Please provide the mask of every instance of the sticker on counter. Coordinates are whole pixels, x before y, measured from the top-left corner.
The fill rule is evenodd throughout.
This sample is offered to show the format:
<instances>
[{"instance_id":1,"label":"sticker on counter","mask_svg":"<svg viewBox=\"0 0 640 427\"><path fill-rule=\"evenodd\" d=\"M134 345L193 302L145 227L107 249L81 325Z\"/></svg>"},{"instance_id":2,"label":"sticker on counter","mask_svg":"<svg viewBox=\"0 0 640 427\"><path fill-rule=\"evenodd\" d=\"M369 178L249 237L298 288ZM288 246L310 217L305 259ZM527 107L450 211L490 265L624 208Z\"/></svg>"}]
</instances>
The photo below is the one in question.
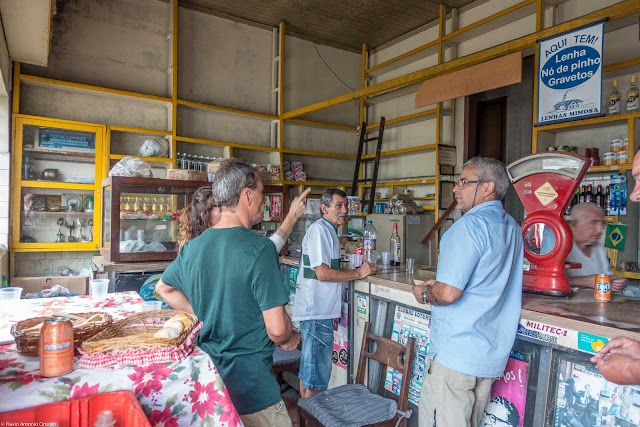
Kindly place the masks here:
<instances>
[{"instance_id":1,"label":"sticker on counter","mask_svg":"<svg viewBox=\"0 0 640 427\"><path fill-rule=\"evenodd\" d=\"M484 418L479 425L500 425L491 422L492 419L504 421L501 425L507 425L515 427L522 427L524 424L524 418L526 402L529 364L527 361L509 357L505 370L501 377L494 382L491 391L491 399L484 412ZM505 423L505 414L509 414L508 418L509 424Z\"/></svg>"},{"instance_id":2,"label":"sticker on counter","mask_svg":"<svg viewBox=\"0 0 640 427\"><path fill-rule=\"evenodd\" d=\"M357 295L357 312L359 313L366 314L367 310L367 300L366 296L361 295Z\"/></svg>"},{"instance_id":3,"label":"sticker on counter","mask_svg":"<svg viewBox=\"0 0 640 427\"><path fill-rule=\"evenodd\" d=\"M547 206L549 204L558 197L558 194L554 188L549 182L545 182L543 185L536 189L534 193L540 202L543 206Z\"/></svg>"},{"instance_id":4,"label":"sticker on counter","mask_svg":"<svg viewBox=\"0 0 640 427\"><path fill-rule=\"evenodd\" d=\"M582 332L578 332L578 348L583 351L596 354L610 339Z\"/></svg>"},{"instance_id":5,"label":"sticker on counter","mask_svg":"<svg viewBox=\"0 0 640 427\"><path fill-rule=\"evenodd\" d=\"M430 330L430 314L411 309L403 306L397 305L396 307L391 335L391 339L401 344L405 345L410 337L415 338L415 346L414 357L412 365L409 389L409 401L417 406L419 399L425 367L425 361L428 347ZM387 368L385 379L385 389L399 396L402 375L399 372L391 368Z\"/></svg>"},{"instance_id":6,"label":"sticker on counter","mask_svg":"<svg viewBox=\"0 0 640 427\"><path fill-rule=\"evenodd\" d=\"M340 326L337 330L334 331L334 339L332 355L332 360L333 364L343 369L347 370L348 356L348 349L346 337L347 331L345 327Z\"/></svg>"},{"instance_id":7,"label":"sticker on counter","mask_svg":"<svg viewBox=\"0 0 640 427\"><path fill-rule=\"evenodd\" d=\"M523 185L525 188L531 187L532 185L532 183L530 182L524 182Z\"/></svg>"},{"instance_id":8,"label":"sticker on counter","mask_svg":"<svg viewBox=\"0 0 640 427\"><path fill-rule=\"evenodd\" d=\"M418 215L408 215L407 218L407 224L420 224L420 219L422 218Z\"/></svg>"},{"instance_id":9,"label":"sticker on counter","mask_svg":"<svg viewBox=\"0 0 640 427\"><path fill-rule=\"evenodd\" d=\"M532 194L532 190L525 190L524 189L523 194L528 195Z\"/></svg>"}]
</instances>

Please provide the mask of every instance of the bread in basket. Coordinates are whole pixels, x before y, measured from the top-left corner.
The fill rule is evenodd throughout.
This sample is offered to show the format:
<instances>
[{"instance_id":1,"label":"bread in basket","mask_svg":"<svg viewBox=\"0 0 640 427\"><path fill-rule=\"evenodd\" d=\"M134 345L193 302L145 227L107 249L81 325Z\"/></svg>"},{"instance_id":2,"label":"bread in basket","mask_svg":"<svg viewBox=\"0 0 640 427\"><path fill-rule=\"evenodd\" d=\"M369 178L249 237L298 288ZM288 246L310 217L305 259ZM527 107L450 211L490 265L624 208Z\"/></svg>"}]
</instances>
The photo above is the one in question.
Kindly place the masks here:
<instances>
[{"instance_id":1,"label":"bread in basket","mask_svg":"<svg viewBox=\"0 0 640 427\"><path fill-rule=\"evenodd\" d=\"M88 313L53 313L49 315L28 319L18 322L12 326L11 333L14 337L16 341L16 346L19 354L29 356L34 356L39 354L39 348L40 332L43 322L52 317L66 317L70 319L72 323L74 332L74 348L79 348L85 340L90 338L103 330L113 323L113 319L108 313L102 312L90 312Z\"/></svg>"},{"instance_id":2,"label":"bread in basket","mask_svg":"<svg viewBox=\"0 0 640 427\"><path fill-rule=\"evenodd\" d=\"M79 362L81 366L90 367L109 366L115 364L123 365L157 363L182 360L192 351L202 324L195 315L177 310L153 310L134 315L118 321L100 333L85 341L80 350L82 356ZM174 317L180 318L183 325L181 332L173 338L159 338L155 336L158 331L162 330L169 320L175 321Z\"/></svg>"}]
</instances>

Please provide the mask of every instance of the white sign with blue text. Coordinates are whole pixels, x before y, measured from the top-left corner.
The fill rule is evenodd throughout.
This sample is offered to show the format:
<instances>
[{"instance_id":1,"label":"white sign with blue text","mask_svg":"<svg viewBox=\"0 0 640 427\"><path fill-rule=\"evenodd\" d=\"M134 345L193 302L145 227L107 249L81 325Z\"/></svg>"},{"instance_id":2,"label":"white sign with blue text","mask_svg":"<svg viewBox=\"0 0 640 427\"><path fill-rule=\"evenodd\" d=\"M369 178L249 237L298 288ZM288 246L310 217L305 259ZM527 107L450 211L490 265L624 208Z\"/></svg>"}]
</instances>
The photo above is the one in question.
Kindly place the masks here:
<instances>
[{"instance_id":1,"label":"white sign with blue text","mask_svg":"<svg viewBox=\"0 0 640 427\"><path fill-rule=\"evenodd\" d=\"M574 120L602 114L602 57L604 22L602 22L548 39L539 42L538 97L537 124L543 124L561 121Z\"/></svg>"}]
</instances>

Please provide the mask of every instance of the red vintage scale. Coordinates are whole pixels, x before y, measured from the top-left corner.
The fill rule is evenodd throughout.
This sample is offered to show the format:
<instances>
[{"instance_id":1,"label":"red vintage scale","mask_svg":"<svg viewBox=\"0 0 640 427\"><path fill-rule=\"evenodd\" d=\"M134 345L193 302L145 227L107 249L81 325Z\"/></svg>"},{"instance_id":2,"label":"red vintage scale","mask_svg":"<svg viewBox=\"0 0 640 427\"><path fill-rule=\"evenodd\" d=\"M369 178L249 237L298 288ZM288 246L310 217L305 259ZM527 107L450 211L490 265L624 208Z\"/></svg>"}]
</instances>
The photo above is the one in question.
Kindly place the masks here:
<instances>
[{"instance_id":1,"label":"red vintage scale","mask_svg":"<svg viewBox=\"0 0 640 427\"><path fill-rule=\"evenodd\" d=\"M564 214L578 186L582 180L590 165L590 159L575 154L562 152L546 152L526 156L508 165L507 170L510 179L525 209L526 218L521 225L524 242L524 254L530 265L529 269L524 271L523 284L524 291L557 296L569 296L572 292L568 280L564 272L564 268L579 268L581 264L565 264L566 258L573 246L573 236L570 228L564 219Z\"/></svg>"}]
</instances>

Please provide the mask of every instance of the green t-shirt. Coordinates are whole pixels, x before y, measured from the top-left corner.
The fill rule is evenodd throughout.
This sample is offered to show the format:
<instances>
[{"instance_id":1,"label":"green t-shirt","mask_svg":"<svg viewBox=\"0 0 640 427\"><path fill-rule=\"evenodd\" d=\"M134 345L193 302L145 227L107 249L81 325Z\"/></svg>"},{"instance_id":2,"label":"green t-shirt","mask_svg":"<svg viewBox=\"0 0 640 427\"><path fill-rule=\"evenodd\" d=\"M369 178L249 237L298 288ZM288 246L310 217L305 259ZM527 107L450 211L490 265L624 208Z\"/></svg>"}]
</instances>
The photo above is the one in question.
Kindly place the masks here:
<instances>
[{"instance_id":1,"label":"green t-shirt","mask_svg":"<svg viewBox=\"0 0 640 427\"><path fill-rule=\"evenodd\" d=\"M200 236L186 243L175 260L167 268L161 277L164 283L179 290L187 296L197 317L204 323L197 344L209 354L223 379L238 413L244 415L260 411L281 401L280 390L272 371L274 344L268 337L262 312L287 303L288 297L279 268L278 256L275 246L269 239L243 227L223 229L208 229Z\"/></svg>"}]
</instances>

